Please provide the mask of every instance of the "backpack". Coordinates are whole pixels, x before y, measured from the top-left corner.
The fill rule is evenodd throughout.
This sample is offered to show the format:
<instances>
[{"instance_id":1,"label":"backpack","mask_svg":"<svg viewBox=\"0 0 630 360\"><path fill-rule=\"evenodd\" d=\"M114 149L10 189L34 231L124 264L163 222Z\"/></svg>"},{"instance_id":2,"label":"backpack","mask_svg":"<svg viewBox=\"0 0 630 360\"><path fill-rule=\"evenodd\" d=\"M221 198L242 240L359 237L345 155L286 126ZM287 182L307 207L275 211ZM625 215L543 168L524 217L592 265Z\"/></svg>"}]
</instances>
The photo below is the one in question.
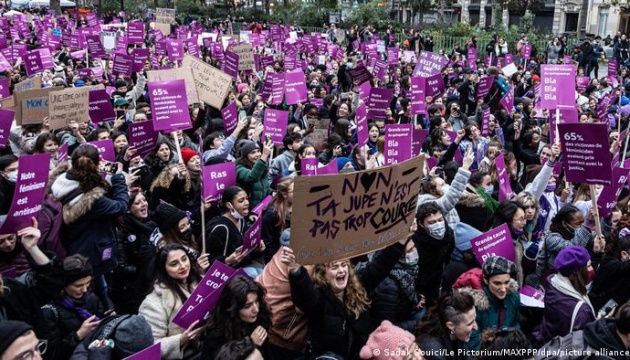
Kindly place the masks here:
<instances>
[{"instance_id":1,"label":"backpack","mask_svg":"<svg viewBox=\"0 0 630 360\"><path fill-rule=\"evenodd\" d=\"M47 251L55 253L58 257L62 258L66 256L66 251L60 240L60 233L63 223L63 205L68 203L77 196L83 193L82 189L78 188L71 191L66 195L57 201L48 196L44 200L42 204L42 209L37 217L38 225L41 235L39 245L43 251Z\"/></svg>"},{"instance_id":2,"label":"backpack","mask_svg":"<svg viewBox=\"0 0 630 360\"><path fill-rule=\"evenodd\" d=\"M583 330L579 330L561 337L562 336L557 336L538 350L535 356L535 360L583 360L591 358L592 355L598 359L613 359L601 354L596 355L598 351L584 342Z\"/></svg>"}]
</instances>

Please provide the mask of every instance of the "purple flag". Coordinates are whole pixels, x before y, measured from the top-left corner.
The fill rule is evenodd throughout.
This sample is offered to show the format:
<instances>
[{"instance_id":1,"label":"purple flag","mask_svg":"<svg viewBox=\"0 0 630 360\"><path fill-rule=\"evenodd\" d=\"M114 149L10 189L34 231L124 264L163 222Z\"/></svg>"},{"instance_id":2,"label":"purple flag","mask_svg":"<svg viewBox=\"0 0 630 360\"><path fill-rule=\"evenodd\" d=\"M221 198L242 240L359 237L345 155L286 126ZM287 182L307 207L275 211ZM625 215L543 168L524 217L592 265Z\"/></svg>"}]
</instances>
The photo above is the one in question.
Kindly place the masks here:
<instances>
[{"instance_id":1,"label":"purple flag","mask_svg":"<svg viewBox=\"0 0 630 360\"><path fill-rule=\"evenodd\" d=\"M89 113L90 119L93 123L97 123L114 120L116 116L110 97L104 89L102 90L93 90L88 93L89 101Z\"/></svg>"},{"instance_id":2,"label":"purple flag","mask_svg":"<svg viewBox=\"0 0 630 360\"><path fill-rule=\"evenodd\" d=\"M22 156L19 159L18 177L16 183L15 190L9 212L5 222L0 228L0 234L13 234L24 228L32 225L32 217L37 217L42 208L42 204L46 191L46 184L50 167L50 163L51 155L47 153L41 154Z\"/></svg>"},{"instance_id":3,"label":"purple flag","mask_svg":"<svg viewBox=\"0 0 630 360\"><path fill-rule=\"evenodd\" d=\"M0 109L0 149L5 148L8 142L9 135L11 127L15 114L14 110L6 109Z\"/></svg>"},{"instance_id":4,"label":"purple flag","mask_svg":"<svg viewBox=\"0 0 630 360\"><path fill-rule=\"evenodd\" d=\"M491 256L502 256L513 262L515 261L515 253L513 241L507 224L503 224L495 228L490 230L470 240L472 247L472 249L479 263L483 263L485 259Z\"/></svg>"},{"instance_id":5,"label":"purple flag","mask_svg":"<svg viewBox=\"0 0 630 360\"><path fill-rule=\"evenodd\" d=\"M228 187L236 185L235 162L227 162L211 165L203 166L203 195L204 199L210 198L214 201L219 201L223 193Z\"/></svg>"},{"instance_id":6,"label":"purple flag","mask_svg":"<svg viewBox=\"0 0 630 360\"><path fill-rule=\"evenodd\" d=\"M263 123L264 127L264 132L265 136L270 136L274 144L278 146L283 146L283 138L286 133L286 129L288 125L288 111L277 110L271 109L267 109L264 113L264 119Z\"/></svg>"},{"instance_id":7,"label":"purple flag","mask_svg":"<svg viewBox=\"0 0 630 360\"><path fill-rule=\"evenodd\" d=\"M224 127L226 131L226 134L231 134L236 128L239 120L238 115L238 111L237 107L236 102L232 102L221 110L222 117L224 121Z\"/></svg>"},{"instance_id":8,"label":"purple flag","mask_svg":"<svg viewBox=\"0 0 630 360\"><path fill-rule=\"evenodd\" d=\"M192 127L188 107L185 80L181 79L176 80L149 82L148 87L149 96L151 101L150 105L154 124L154 129L158 131L165 130L170 131L188 129Z\"/></svg>"},{"instance_id":9,"label":"purple flag","mask_svg":"<svg viewBox=\"0 0 630 360\"><path fill-rule=\"evenodd\" d=\"M385 164L388 165L401 163L412 158L412 137L413 124L390 124L386 126L385 145Z\"/></svg>"},{"instance_id":10,"label":"purple flag","mask_svg":"<svg viewBox=\"0 0 630 360\"><path fill-rule=\"evenodd\" d=\"M613 185L608 138L608 124L558 124L559 135L562 146L564 158L564 166L567 181L574 183L583 183L594 184Z\"/></svg>"},{"instance_id":11,"label":"purple flag","mask_svg":"<svg viewBox=\"0 0 630 360\"><path fill-rule=\"evenodd\" d=\"M155 148L159 136L158 132L154 130L153 123L152 121L144 121L142 122L135 122L129 125L129 146L133 146L136 150L138 155L144 158L148 154Z\"/></svg>"}]
</instances>

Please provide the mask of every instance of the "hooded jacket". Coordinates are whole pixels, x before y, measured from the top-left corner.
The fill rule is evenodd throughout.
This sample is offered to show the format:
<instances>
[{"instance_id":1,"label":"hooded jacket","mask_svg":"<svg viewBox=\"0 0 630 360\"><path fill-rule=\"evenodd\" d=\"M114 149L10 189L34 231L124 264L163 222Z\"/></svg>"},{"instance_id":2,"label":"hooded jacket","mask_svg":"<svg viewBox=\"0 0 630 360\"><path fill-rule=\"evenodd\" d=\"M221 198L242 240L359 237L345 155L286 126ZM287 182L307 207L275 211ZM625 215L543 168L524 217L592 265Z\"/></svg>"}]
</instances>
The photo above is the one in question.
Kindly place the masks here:
<instances>
[{"instance_id":1,"label":"hooded jacket","mask_svg":"<svg viewBox=\"0 0 630 360\"><path fill-rule=\"evenodd\" d=\"M584 338L584 342L591 347L597 350L601 350L606 349L608 352L615 351L621 355L615 356L611 356L612 359L618 360L627 359L627 349L622 341L617 334L616 319L612 318L604 318L586 325L586 326L583 332Z\"/></svg>"}]
</instances>

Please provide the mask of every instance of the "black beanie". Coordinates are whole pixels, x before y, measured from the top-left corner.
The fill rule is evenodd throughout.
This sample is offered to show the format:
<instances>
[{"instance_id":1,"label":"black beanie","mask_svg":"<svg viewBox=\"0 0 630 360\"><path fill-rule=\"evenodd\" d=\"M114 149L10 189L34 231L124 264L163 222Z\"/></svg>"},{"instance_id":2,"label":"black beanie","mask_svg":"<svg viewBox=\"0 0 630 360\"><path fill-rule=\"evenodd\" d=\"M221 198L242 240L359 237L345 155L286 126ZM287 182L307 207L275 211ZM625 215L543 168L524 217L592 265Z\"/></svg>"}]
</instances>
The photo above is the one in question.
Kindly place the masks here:
<instances>
[{"instance_id":1,"label":"black beanie","mask_svg":"<svg viewBox=\"0 0 630 360\"><path fill-rule=\"evenodd\" d=\"M7 155L0 156L0 171L4 171L6 168L8 166L13 163L18 161L18 159L15 155L11 154L7 154Z\"/></svg>"},{"instance_id":2,"label":"black beanie","mask_svg":"<svg viewBox=\"0 0 630 360\"><path fill-rule=\"evenodd\" d=\"M15 340L29 331L33 330L32 329L31 325L21 321L4 321L0 322L0 359L7 349L12 345Z\"/></svg>"},{"instance_id":3,"label":"black beanie","mask_svg":"<svg viewBox=\"0 0 630 360\"><path fill-rule=\"evenodd\" d=\"M115 88L117 89L121 87L128 86L127 82L123 80L117 80L115 84Z\"/></svg>"},{"instance_id":4,"label":"black beanie","mask_svg":"<svg viewBox=\"0 0 630 360\"><path fill-rule=\"evenodd\" d=\"M169 204L162 203L158 205L155 212L154 219L157 224L160 231L163 235L167 233L174 228L178 226L180 220L186 217L186 213L176 207Z\"/></svg>"}]
</instances>

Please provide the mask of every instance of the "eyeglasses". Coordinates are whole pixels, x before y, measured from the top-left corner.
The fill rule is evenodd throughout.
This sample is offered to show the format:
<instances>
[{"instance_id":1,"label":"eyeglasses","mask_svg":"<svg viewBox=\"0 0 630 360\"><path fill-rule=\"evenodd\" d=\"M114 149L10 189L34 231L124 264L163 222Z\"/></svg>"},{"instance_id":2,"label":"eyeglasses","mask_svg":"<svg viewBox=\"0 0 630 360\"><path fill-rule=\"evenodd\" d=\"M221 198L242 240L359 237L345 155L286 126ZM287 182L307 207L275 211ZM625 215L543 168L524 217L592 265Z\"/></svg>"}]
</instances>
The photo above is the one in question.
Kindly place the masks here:
<instances>
[{"instance_id":1,"label":"eyeglasses","mask_svg":"<svg viewBox=\"0 0 630 360\"><path fill-rule=\"evenodd\" d=\"M527 220L523 217L519 218L517 218L513 219L513 222L524 222Z\"/></svg>"},{"instance_id":2,"label":"eyeglasses","mask_svg":"<svg viewBox=\"0 0 630 360\"><path fill-rule=\"evenodd\" d=\"M10 242L15 241L16 237L15 233L7 237L0 239L0 245L6 242Z\"/></svg>"},{"instance_id":3,"label":"eyeglasses","mask_svg":"<svg viewBox=\"0 0 630 360\"><path fill-rule=\"evenodd\" d=\"M41 355L45 353L47 349L48 341L46 340L39 340L35 348L27 351L21 354L14 358L14 360L30 360L34 359L35 355L36 352L40 354Z\"/></svg>"}]
</instances>

